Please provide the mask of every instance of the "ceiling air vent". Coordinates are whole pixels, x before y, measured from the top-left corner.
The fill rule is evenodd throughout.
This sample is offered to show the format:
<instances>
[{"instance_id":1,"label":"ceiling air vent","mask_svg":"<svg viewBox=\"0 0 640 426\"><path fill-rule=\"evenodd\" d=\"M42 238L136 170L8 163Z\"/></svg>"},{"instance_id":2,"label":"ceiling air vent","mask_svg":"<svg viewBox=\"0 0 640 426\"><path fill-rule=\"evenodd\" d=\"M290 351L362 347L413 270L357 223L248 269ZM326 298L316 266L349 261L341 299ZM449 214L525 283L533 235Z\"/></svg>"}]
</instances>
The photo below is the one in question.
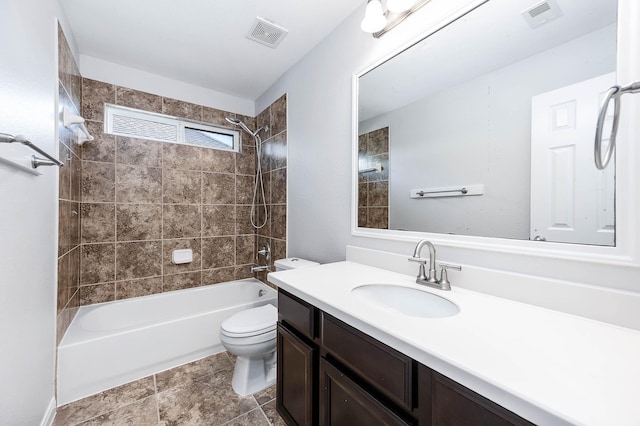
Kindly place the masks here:
<instances>
[{"instance_id":1,"label":"ceiling air vent","mask_svg":"<svg viewBox=\"0 0 640 426\"><path fill-rule=\"evenodd\" d=\"M522 15L531 28L536 28L562 16L562 12L557 4L554 0L545 0L535 4L523 12Z\"/></svg>"},{"instance_id":2,"label":"ceiling air vent","mask_svg":"<svg viewBox=\"0 0 640 426\"><path fill-rule=\"evenodd\" d=\"M258 16L253 26L247 35L248 39L255 41L259 43L273 48L277 47L287 34L289 31L281 27Z\"/></svg>"}]
</instances>

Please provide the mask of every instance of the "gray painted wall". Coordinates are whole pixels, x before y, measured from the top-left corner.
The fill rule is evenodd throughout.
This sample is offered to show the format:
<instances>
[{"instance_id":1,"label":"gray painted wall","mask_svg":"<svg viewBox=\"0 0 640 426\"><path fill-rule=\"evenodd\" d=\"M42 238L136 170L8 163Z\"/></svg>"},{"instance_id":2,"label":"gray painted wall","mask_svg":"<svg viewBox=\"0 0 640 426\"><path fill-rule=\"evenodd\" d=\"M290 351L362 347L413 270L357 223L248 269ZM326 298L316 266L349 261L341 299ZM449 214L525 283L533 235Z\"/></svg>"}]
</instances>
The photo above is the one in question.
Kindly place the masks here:
<instances>
[{"instance_id":1,"label":"gray painted wall","mask_svg":"<svg viewBox=\"0 0 640 426\"><path fill-rule=\"evenodd\" d=\"M423 34L437 22L450 15L455 8L467 2L434 1L379 40L359 30L364 8L356 11L322 42L278 80L257 100L256 109L260 110L286 92L289 100L289 110L288 239L288 255L307 258L322 262L333 262L345 259L345 245L352 245L410 255L418 238L401 240L375 237L353 236L351 232L352 172L352 76ZM439 260L499 269L608 287L637 291L638 270L634 267L537 256L508 250L490 251L481 246L464 248L440 244L438 251ZM575 246L576 253L582 250L581 246Z\"/></svg>"},{"instance_id":2,"label":"gray painted wall","mask_svg":"<svg viewBox=\"0 0 640 426\"><path fill-rule=\"evenodd\" d=\"M306 56L279 79L255 104L258 111L284 93L288 94L289 151L288 188L288 225L289 233L288 254L326 262L345 259L345 246L354 241L351 237L351 195L352 173L351 169L352 131L352 76L413 38L425 28L433 25L469 1L457 0L435 2L407 20L393 31L378 40L361 31L360 26L364 8L357 10Z\"/></svg>"}]
</instances>

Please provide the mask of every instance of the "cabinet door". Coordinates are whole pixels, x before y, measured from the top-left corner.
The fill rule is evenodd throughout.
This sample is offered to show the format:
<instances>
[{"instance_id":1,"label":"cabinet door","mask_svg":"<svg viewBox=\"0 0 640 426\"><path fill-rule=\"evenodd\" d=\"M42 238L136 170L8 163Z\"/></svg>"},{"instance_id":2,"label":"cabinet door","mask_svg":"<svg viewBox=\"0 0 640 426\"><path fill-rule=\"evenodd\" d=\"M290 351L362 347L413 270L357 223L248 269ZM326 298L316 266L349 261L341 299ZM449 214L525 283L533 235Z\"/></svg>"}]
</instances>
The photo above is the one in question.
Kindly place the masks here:
<instances>
[{"instance_id":1,"label":"cabinet door","mask_svg":"<svg viewBox=\"0 0 640 426\"><path fill-rule=\"evenodd\" d=\"M410 425L413 424L401 418L364 390L324 359L320 359L320 424L338 426L345 425L349 426L358 425L376 426L389 425Z\"/></svg>"},{"instance_id":2,"label":"cabinet door","mask_svg":"<svg viewBox=\"0 0 640 426\"><path fill-rule=\"evenodd\" d=\"M334 359L356 374L371 386L402 407L410 411L413 407L413 360L407 356L367 335L357 330L345 323L323 312L321 316L321 341L322 351L328 353L327 358Z\"/></svg>"},{"instance_id":3,"label":"cabinet door","mask_svg":"<svg viewBox=\"0 0 640 426\"><path fill-rule=\"evenodd\" d=\"M520 425L533 425L531 423L508 410L444 376L433 372L431 384L432 388L432 424L439 426L497 426Z\"/></svg>"},{"instance_id":4,"label":"cabinet door","mask_svg":"<svg viewBox=\"0 0 640 426\"><path fill-rule=\"evenodd\" d=\"M317 373L317 348L306 343L280 324L278 324L277 343L277 410L289 425L295 425L306 426L315 424L314 419L314 396L316 385L314 377Z\"/></svg>"}]
</instances>

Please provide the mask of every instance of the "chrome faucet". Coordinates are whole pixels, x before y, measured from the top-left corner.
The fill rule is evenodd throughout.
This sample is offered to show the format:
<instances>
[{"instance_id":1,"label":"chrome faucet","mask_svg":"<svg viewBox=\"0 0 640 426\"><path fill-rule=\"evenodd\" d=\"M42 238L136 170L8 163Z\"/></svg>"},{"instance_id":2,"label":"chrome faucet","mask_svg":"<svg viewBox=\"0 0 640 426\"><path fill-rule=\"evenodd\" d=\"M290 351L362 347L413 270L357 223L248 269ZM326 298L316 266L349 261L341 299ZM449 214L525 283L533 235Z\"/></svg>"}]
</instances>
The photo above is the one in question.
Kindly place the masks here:
<instances>
[{"instance_id":1,"label":"chrome faucet","mask_svg":"<svg viewBox=\"0 0 640 426\"><path fill-rule=\"evenodd\" d=\"M260 250L256 251L256 261L257 265L251 267L251 273L266 271L270 271L269 266L269 261L271 257L271 251L269 243L265 242ZM259 256L263 256L265 259L265 265L259 265Z\"/></svg>"},{"instance_id":2,"label":"chrome faucet","mask_svg":"<svg viewBox=\"0 0 640 426\"><path fill-rule=\"evenodd\" d=\"M417 245L414 251L412 258L409 258L410 261L418 262L420 264L418 277L417 278L417 283L424 284L439 284L436 275L435 263L436 261L436 251L434 245L430 242L426 240L421 240ZM422 248L426 245L429 249L429 271L427 276L425 272L425 267L426 261L420 256Z\"/></svg>"},{"instance_id":3,"label":"chrome faucet","mask_svg":"<svg viewBox=\"0 0 640 426\"><path fill-rule=\"evenodd\" d=\"M419 263L419 272L416 281L416 283L447 291L452 289L451 288L446 271L450 269L462 270L460 266L444 264L439 265L442 268L440 280L436 278L436 251L434 245L430 242L426 240L422 240L417 244L412 257L407 260ZM420 257L422 249L426 245L429 250L429 269L427 274L425 270L426 259Z\"/></svg>"}]
</instances>

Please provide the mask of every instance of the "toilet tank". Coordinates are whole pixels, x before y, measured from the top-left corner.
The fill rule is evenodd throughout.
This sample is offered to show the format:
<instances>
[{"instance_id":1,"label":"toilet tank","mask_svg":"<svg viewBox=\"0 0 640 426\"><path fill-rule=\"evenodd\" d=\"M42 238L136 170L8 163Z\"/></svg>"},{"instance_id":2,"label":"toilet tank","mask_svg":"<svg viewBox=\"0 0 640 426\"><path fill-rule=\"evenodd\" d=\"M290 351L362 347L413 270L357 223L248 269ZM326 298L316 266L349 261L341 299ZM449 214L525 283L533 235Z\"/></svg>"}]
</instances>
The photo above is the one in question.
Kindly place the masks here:
<instances>
[{"instance_id":1,"label":"toilet tank","mask_svg":"<svg viewBox=\"0 0 640 426\"><path fill-rule=\"evenodd\" d=\"M274 261L275 271L281 271L285 270L302 268L317 265L320 263L298 258L286 258Z\"/></svg>"}]
</instances>

